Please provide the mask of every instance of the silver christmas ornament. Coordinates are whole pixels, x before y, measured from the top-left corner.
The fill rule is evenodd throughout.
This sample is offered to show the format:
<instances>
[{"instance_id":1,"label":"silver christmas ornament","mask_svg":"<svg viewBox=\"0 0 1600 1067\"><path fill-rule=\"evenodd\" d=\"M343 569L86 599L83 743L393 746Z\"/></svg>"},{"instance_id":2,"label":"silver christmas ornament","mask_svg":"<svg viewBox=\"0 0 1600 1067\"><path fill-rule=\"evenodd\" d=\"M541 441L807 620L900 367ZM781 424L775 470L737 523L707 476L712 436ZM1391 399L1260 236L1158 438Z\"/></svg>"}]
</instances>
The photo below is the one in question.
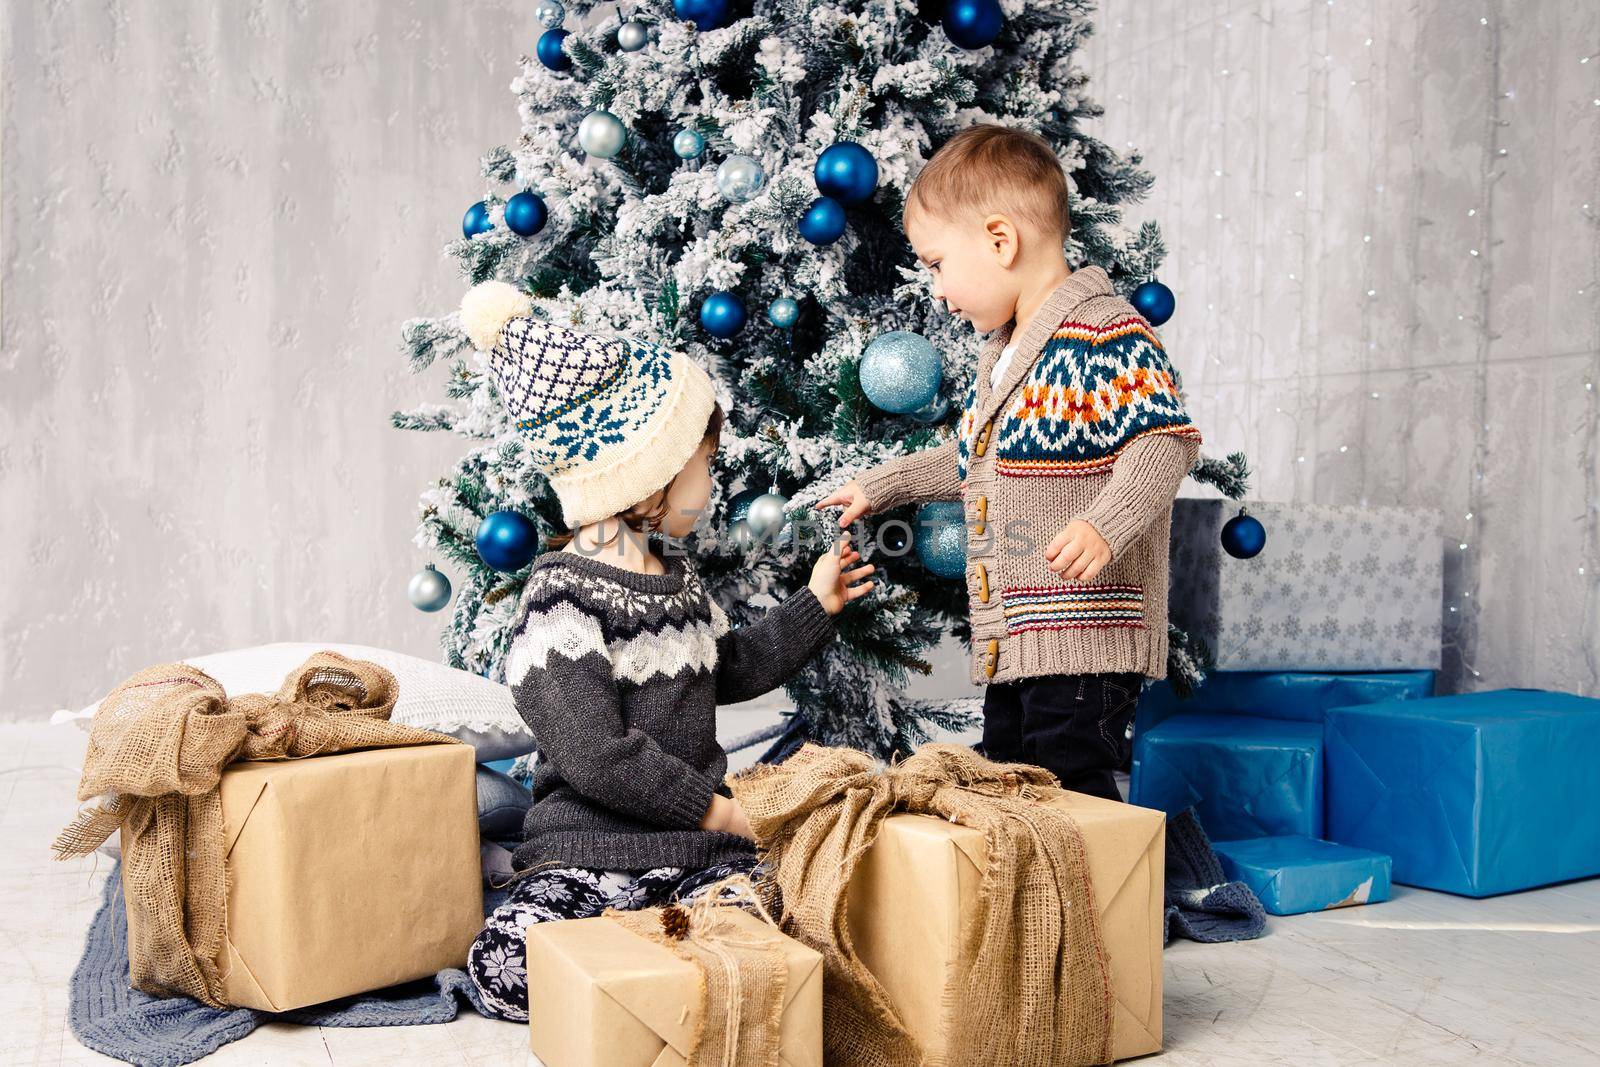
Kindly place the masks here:
<instances>
[{"instance_id":1,"label":"silver christmas ornament","mask_svg":"<svg viewBox=\"0 0 1600 1067\"><path fill-rule=\"evenodd\" d=\"M759 162L749 156L735 155L724 160L717 169L716 182L719 192L729 201L735 203L747 202L757 196L764 185L766 176Z\"/></svg>"},{"instance_id":2,"label":"silver christmas ornament","mask_svg":"<svg viewBox=\"0 0 1600 1067\"><path fill-rule=\"evenodd\" d=\"M561 24L565 16L565 9L560 0L542 0L537 5L535 11L536 19L547 28L555 28Z\"/></svg>"},{"instance_id":3,"label":"silver christmas ornament","mask_svg":"<svg viewBox=\"0 0 1600 1067\"><path fill-rule=\"evenodd\" d=\"M785 521L784 510L788 504L787 498L775 492L767 492L751 502L745 520L755 535L761 538L770 538L778 532Z\"/></svg>"},{"instance_id":4,"label":"silver christmas ornament","mask_svg":"<svg viewBox=\"0 0 1600 1067\"><path fill-rule=\"evenodd\" d=\"M678 131L673 138L672 145L675 154L681 159L692 159L698 157L704 149L704 139L700 133L692 129L686 128Z\"/></svg>"},{"instance_id":5,"label":"silver christmas ornament","mask_svg":"<svg viewBox=\"0 0 1600 1067\"><path fill-rule=\"evenodd\" d=\"M622 24L617 31L618 46L625 52L635 52L645 47L648 43L648 28L642 23L635 21L630 21Z\"/></svg>"},{"instance_id":6,"label":"silver christmas ornament","mask_svg":"<svg viewBox=\"0 0 1600 1067\"><path fill-rule=\"evenodd\" d=\"M448 604L452 591L451 585L447 577L441 573L430 563L422 570L416 573L410 581L408 588L408 597L415 607L424 612L434 612L442 609Z\"/></svg>"},{"instance_id":7,"label":"silver christmas ornament","mask_svg":"<svg viewBox=\"0 0 1600 1067\"><path fill-rule=\"evenodd\" d=\"M626 141L626 131L620 120L608 111L596 111L586 116L580 124L577 137L580 146L584 152L591 156L608 159L618 155Z\"/></svg>"}]
</instances>

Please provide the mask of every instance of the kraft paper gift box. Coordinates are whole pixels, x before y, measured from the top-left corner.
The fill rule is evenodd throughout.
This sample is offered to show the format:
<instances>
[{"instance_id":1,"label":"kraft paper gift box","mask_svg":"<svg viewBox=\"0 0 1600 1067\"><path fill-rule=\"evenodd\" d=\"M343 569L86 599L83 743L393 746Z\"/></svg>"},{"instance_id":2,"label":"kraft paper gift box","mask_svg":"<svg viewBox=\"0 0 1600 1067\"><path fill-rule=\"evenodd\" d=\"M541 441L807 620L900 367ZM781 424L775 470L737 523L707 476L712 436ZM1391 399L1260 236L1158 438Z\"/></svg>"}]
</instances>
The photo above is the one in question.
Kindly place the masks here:
<instances>
[{"instance_id":1,"label":"kraft paper gift box","mask_svg":"<svg viewBox=\"0 0 1600 1067\"><path fill-rule=\"evenodd\" d=\"M1435 673L1430 670L1385 672L1268 671L1212 671L1188 698L1179 697L1165 678L1145 687L1137 705L1136 730L1142 732L1179 713L1222 713L1322 723L1329 708L1401 699L1418 699L1433 696Z\"/></svg>"},{"instance_id":2,"label":"kraft paper gift box","mask_svg":"<svg viewBox=\"0 0 1600 1067\"><path fill-rule=\"evenodd\" d=\"M1392 863L1389 855L1295 835L1291 835L1212 843L1228 878L1246 883L1270 914L1287 915L1379 902L1389 899Z\"/></svg>"},{"instance_id":3,"label":"kraft paper gift box","mask_svg":"<svg viewBox=\"0 0 1600 1067\"><path fill-rule=\"evenodd\" d=\"M1440 665L1443 544L1438 510L1407 507L1368 507L1291 503L1250 503L1246 510L1266 527L1265 548L1252 559L1237 559L1224 552L1219 541L1223 525L1238 513L1238 505L1230 501L1181 498L1175 501L1169 551L1169 610L1176 625L1205 640L1220 671L1437 669Z\"/></svg>"},{"instance_id":4,"label":"kraft paper gift box","mask_svg":"<svg viewBox=\"0 0 1600 1067\"><path fill-rule=\"evenodd\" d=\"M239 1006L281 1012L433 975L441 969L465 966L468 950L484 923L472 747L438 744L373 749L301 759L234 763L222 773L220 786L228 880L225 999Z\"/></svg>"},{"instance_id":5,"label":"kraft paper gift box","mask_svg":"<svg viewBox=\"0 0 1600 1067\"><path fill-rule=\"evenodd\" d=\"M1209 839L1224 840L1295 834L1315 838L1324 837L1324 724L1236 715L1201 713L1174 716L1135 738L1129 801L1175 814L1192 805Z\"/></svg>"},{"instance_id":6,"label":"kraft paper gift box","mask_svg":"<svg viewBox=\"0 0 1600 1067\"><path fill-rule=\"evenodd\" d=\"M525 928L530 1050L545 1067L682 1067L686 1062L699 1018L701 977L696 964L659 943L637 935L610 918L598 917L537 923ZM757 916L730 906L723 913L745 932L779 937L787 964L778 1062L784 1067L822 1067L822 957L816 951L776 931Z\"/></svg>"},{"instance_id":7,"label":"kraft paper gift box","mask_svg":"<svg viewBox=\"0 0 1600 1067\"><path fill-rule=\"evenodd\" d=\"M901 814L887 818L852 878L848 891L847 910L851 939L863 963L883 985L896 1012L928 1056L945 1048L945 1027L940 1008L950 964L954 957L962 915L976 898L986 860L986 844L980 831L930 816ZM1050 802L1068 810L1081 828L1095 902L1109 959L1114 997L1113 1049L1116 1060L1159 1051L1162 1043L1162 979L1165 816L1159 812L1067 791Z\"/></svg>"},{"instance_id":8,"label":"kraft paper gift box","mask_svg":"<svg viewBox=\"0 0 1600 1067\"><path fill-rule=\"evenodd\" d=\"M1600 700L1539 689L1504 689L1460 695L1333 709L1327 719L1328 839L1392 855L1395 882L1476 897L1518 890L1600 874L1600 805L1596 802L1595 769L1600 763Z\"/></svg>"}]
</instances>

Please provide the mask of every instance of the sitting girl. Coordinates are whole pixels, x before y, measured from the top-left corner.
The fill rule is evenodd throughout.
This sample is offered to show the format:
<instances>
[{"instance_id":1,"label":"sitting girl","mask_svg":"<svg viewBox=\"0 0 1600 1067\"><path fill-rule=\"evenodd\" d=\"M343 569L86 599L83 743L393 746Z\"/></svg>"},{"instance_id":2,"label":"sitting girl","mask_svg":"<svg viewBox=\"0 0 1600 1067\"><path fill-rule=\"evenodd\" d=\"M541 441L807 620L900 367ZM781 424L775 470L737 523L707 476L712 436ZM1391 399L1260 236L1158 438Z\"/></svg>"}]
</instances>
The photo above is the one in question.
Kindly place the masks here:
<instances>
[{"instance_id":1,"label":"sitting girl","mask_svg":"<svg viewBox=\"0 0 1600 1067\"><path fill-rule=\"evenodd\" d=\"M809 584L751 625L735 630L704 588L691 561L656 535L679 538L692 531L710 496L710 465L724 420L709 378L690 358L645 342L586 335L528 315L528 299L506 283L485 282L463 299L462 322L476 347L489 353L491 370L537 467L546 475L574 534L560 536L535 561L522 597L505 671L517 708L533 733L539 754L510 896L491 916L469 952L468 972L492 1012L519 1022L529 1018L523 929L527 924L686 901L728 874L753 871L758 863L748 823L724 781L728 760L715 735L715 705L752 699L786 682L834 636L833 616L872 588L869 565L843 570L860 557L844 540L816 561Z\"/></svg>"}]
</instances>

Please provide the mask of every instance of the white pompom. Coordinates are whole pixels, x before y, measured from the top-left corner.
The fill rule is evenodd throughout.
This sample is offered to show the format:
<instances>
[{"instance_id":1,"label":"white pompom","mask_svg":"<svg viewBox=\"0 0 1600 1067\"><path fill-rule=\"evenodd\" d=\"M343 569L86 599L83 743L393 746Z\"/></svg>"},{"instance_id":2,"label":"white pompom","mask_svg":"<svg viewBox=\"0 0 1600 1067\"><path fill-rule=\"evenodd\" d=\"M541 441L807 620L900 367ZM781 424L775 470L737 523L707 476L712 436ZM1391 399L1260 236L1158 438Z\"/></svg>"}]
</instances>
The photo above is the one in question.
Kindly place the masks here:
<instances>
[{"instance_id":1,"label":"white pompom","mask_svg":"<svg viewBox=\"0 0 1600 1067\"><path fill-rule=\"evenodd\" d=\"M476 349L489 352L497 344L502 328L509 319L527 315L531 308L530 298L511 284L500 281L486 281L473 286L462 299L459 320Z\"/></svg>"}]
</instances>

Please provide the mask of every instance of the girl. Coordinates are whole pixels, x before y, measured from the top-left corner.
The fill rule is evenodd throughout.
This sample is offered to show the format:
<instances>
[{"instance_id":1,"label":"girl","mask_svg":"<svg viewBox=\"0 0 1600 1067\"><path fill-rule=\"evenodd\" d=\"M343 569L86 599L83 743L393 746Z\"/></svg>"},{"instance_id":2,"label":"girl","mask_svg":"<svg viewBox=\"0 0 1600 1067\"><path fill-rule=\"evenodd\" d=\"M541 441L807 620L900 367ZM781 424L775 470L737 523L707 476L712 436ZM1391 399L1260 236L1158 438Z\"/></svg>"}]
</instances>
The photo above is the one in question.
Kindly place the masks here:
<instances>
[{"instance_id":1,"label":"girl","mask_svg":"<svg viewBox=\"0 0 1600 1067\"><path fill-rule=\"evenodd\" d=\"M755 871L756 855L748 823L724 781L728 759L715 738L715 705L752 699L786 682L834 636L833 616L872 588L872 565L843 569L860 558L845 538L816 561L809 584L752 625L734 630L701 583L692 562L664 540L689 534L706 506L723 417L707 375L690 358L645 342L587 335L529 316L528 298L506 283L485 282L464 297L461 319L476 347L489 353L490 368L536 465L549 479L571 533L536 559L520 603L505 673L517 708L533 733L539 755L510 898L494 911L469 952L468 972L490 1011L518 1022L529 1018L523 928L532 923L689 900L728 874Z\"/></svg>"}]
</instances>

